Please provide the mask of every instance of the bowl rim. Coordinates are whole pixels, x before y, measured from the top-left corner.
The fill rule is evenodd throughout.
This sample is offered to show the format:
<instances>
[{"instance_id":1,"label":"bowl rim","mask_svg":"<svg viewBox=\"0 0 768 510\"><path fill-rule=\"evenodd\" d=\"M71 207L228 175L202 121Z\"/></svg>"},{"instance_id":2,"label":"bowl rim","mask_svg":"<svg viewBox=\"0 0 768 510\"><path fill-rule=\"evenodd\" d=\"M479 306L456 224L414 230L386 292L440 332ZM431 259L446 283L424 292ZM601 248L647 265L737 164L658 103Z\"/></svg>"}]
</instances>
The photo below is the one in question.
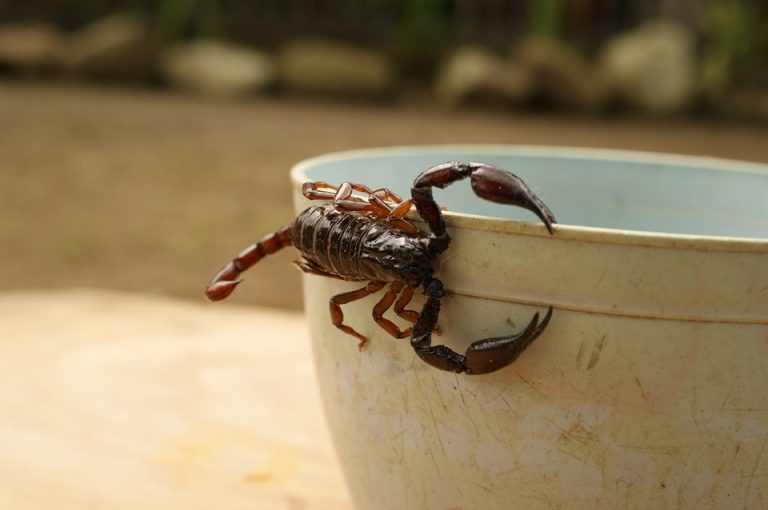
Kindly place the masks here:
<instances>
[{"instance_id":1,"label":"bowl rim","mask_svg":"<svg viewBox=\"0 0 768 510\"><path fill-rule=\"evenodd\" d=\"M332 152L303 160L292 166L290 174L293 185L298 189L307 179L307 170L315 165L364 157L436 153L474 153L486 151L498 154L538 156L546 156L554 158L589 158L603 160L620 160L628 162L656 163L666 165L680 165L743 173L754 173L768 177L768 165L759 163L706 156L697 156L645 151L542 145L481 144L437 144L433 145L410 145L366 148ZM557 223L554 227L554 234L558 239L604 244L615 244L701 251L750 252L768 253L768 238L756 238L664 233L658 232L581 226ZM446 211L444 215L446 223L449 227L497 232L524 236L549 237L546 227L538 223Z\"/></svg>"}]
</instances>

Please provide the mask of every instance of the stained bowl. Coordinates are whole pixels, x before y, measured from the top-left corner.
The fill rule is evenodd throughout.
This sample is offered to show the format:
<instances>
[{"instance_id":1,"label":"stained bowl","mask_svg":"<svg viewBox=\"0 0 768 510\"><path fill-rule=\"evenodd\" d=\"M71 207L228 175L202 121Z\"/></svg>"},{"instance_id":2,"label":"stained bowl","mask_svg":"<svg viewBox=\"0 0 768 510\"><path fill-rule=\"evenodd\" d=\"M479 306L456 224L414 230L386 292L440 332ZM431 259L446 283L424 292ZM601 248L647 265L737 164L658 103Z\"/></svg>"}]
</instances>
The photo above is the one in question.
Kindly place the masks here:
<instances>
[{"instance_id":1,"label":"stained bowl","mask_svg":"<svg viewBox=\"0 0 768 510\"><path fill-rule=\"evenodd\" d=\"M362 285L313 275L304 275L305 302L320 390L336 447L357 509L451 509L768 508L768 208L768 166L734 161L644 153L543 147L453 146L391 148L331 154L302 162L292 170L297 213L310 203L299 193L302 181L359 182L372 188L387 187L407 197L414 177L425 168L447 161L482 161L505 168L522 177L558 217L553 236L529 211L480 200L465 181L435 192L453 241L436 265L448 292L440 317L441 336L432 339L462 353L471 340L519 332L536 313L554 307L551 322L541 336L509 367L487 375L459 375L434 369L417 358L407 339L395 340L373 322L370 311L380 295L344 305L345 321L371 339L361 353L355 339L331 325L328 298ZM418 311L424 300L417 297L412 304Z\"/></svg>"}]
</instances>

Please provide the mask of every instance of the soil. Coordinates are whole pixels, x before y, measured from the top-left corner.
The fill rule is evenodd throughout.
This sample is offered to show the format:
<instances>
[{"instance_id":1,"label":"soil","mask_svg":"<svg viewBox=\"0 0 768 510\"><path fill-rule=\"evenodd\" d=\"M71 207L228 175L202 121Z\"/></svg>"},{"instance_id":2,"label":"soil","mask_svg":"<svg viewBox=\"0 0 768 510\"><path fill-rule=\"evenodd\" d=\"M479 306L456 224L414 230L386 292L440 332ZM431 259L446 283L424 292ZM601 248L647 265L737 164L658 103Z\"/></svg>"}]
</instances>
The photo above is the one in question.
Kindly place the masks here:
<instances>
[{"instance_id":1,"label":"soil","mask_svg":"<svg viewBox=\"0 0 768 510\"><path fill-rule=\"evenodd\" d=\"M385 145L468 143L543 144L631 149L713 156L768 162L768 126L735 124L691 118L670 119L564 116L488 110L446 111L415 101L374 105L276 97L239 102L217 102L164 91L83 86L70 84L0 81L0 288L99 287L169 295L196 300L202 299L202 289L214 271L253 240L292 221L288 169L299 160L331 151ZM233 301L296 309L301 306L300 275L291 265L292 249L264 260L233 297Z\"/></svg>"}]
</instances>

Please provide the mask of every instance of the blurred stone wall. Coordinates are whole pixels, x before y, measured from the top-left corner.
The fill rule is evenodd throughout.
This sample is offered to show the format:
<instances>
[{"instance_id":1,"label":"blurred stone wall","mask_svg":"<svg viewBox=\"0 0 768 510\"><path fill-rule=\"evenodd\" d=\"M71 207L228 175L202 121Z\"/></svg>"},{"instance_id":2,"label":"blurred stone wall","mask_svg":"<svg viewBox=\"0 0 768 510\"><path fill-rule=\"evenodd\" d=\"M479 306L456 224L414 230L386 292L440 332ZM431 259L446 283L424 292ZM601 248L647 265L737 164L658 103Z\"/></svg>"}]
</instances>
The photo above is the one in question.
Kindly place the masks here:
<instances>
[{"instance_id":1,"label":"blurred stone wall","mask_svg":"<svg viewBox=\"0 0 768 510\"><path fill-rule=\"evenodd\" d=\"M556 5L562 35L594 45L612 33L631 27L640 20L659 12L684 18L703 0L651 0L640 2L628 0L309 0L30 0L26 1L0 0L0 21L51 21L66 29L72 29L119 10L141 11L163 30L171 31L176 35L217 35L257 44L277 44L288 38L305 35L336 37L374 45L396 44L396 40L411 37L429 37L436 46L448 46L470 42L499 46L530 29L531 20L536 18L537 5L549 4Z\"/></svg>"},{"instance_id":2,"label":"blurred stone wall","mask_svg":"<svg viewBox=\"0 0 768 510\"><path fill-rule=\"evenodd\" d=\"M581 111L603 111L626 107L658 115L700 109L723 111L768 118L768 0L316 0L0 0L0 72L164 83L216 96L235 96L279 90L375 98L395 98L414 83L428 87L435 101L450 107L479 102L500 106L533 106Z\"/></svg>"}]
</instances>

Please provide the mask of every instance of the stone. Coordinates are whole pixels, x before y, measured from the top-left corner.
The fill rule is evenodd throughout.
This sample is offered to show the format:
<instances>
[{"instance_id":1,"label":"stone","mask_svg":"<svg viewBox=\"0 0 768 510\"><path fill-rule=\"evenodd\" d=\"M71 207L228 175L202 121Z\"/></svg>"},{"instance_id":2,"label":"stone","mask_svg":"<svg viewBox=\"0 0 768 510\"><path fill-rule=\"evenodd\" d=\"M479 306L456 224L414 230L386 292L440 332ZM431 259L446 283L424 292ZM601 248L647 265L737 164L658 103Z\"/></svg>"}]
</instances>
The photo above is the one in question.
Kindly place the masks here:
<instances>
[{"instance_id":1,"label":"stone","mask_svg":"<svg viewBox=\"0 0 768 510\"><path fill-rule=\"evenodd\" d=\"M434 85L436 97L440 104L451 107L470 102L478 102L504 104L517 104L525 101L531 95L534 85L533 78L528 68L511 59L500 56L487 49L477 46L464 46L453 51L439 68Z\"/></svg>"},{"instance_id":2,"label":"stone","mask_svg":"<svg viewBox=\"0 0 768 510\"><path fill-rule=\"evenodd\" d=\"M611 99L611 91L602 73L582 55L566 44L550 37L540 36L530 36L521 41L517 48L518 58L532 70L538 94L548 102L558 107L576 110L595 110L603 107Z\"/></svg>"},{"instance_id":3,"label":"stone","mask_svg":"<svg viewBox=\"0 0 768 510\"><path fill-rule=\"evenodd\" d=\"M127 12L114 14L96 21L69 35L63 47L63 57L66 68L72 73L79 76L123 80L139 80L146 79L154 73L157 59L156 49L144 18L137 14Z\"/></svg>"},{"instance_id":4,"label":"stone","mask_svg":"<svg viewBox=\"0 0 768 510\"><path fill-rule=\"evenodd\" d=\"M199 94L216 97L239 97L263 91L274 83L276 74L274 58L263 52L247 47L215 40L199 40L171 48L163 55L161 67L163 75L171 84Z\"/></svg>"},{"instance_id":5,"label":"stone","mask_svg":"<svg viewBox=\"0 0 768 510\"><path fill-rule=\"evenodd\" d=\"M696 93L695 76L694 34L687 28L675 22L663 20L652 20L631 31L619 35L608 42L600 58L605 73L621 98L628 104L650 113L659 114L668 114L681 111L691 104Z\"/></svg>"},{"instance_id":6,"label":"stone","mask_svg":"<svg viewBox=\"0 0 768 510\"><path fill-rule=\"evenodd\" d=\"M32 74L44 71L49 71L56 68L61 42L61 34L55 26L44 23L16 23L0 25L0 66L11 70L15 72Z\"/></svg>"},{"instance_id":7,"label":"stone","mask_svg":"<svg viewBox=\"0 0 768 510\"><path fill-rule=\"evenodd\" d=\"M281 83L290 89L313 93L320 93L353 96L381 97L391 94L395 87L395 71L391 59L385 54L379 51L364 49L354 45L334 41L318 39L300 39L288 43L279 50L279 74Z\"/></svg>"}]
</instances>

